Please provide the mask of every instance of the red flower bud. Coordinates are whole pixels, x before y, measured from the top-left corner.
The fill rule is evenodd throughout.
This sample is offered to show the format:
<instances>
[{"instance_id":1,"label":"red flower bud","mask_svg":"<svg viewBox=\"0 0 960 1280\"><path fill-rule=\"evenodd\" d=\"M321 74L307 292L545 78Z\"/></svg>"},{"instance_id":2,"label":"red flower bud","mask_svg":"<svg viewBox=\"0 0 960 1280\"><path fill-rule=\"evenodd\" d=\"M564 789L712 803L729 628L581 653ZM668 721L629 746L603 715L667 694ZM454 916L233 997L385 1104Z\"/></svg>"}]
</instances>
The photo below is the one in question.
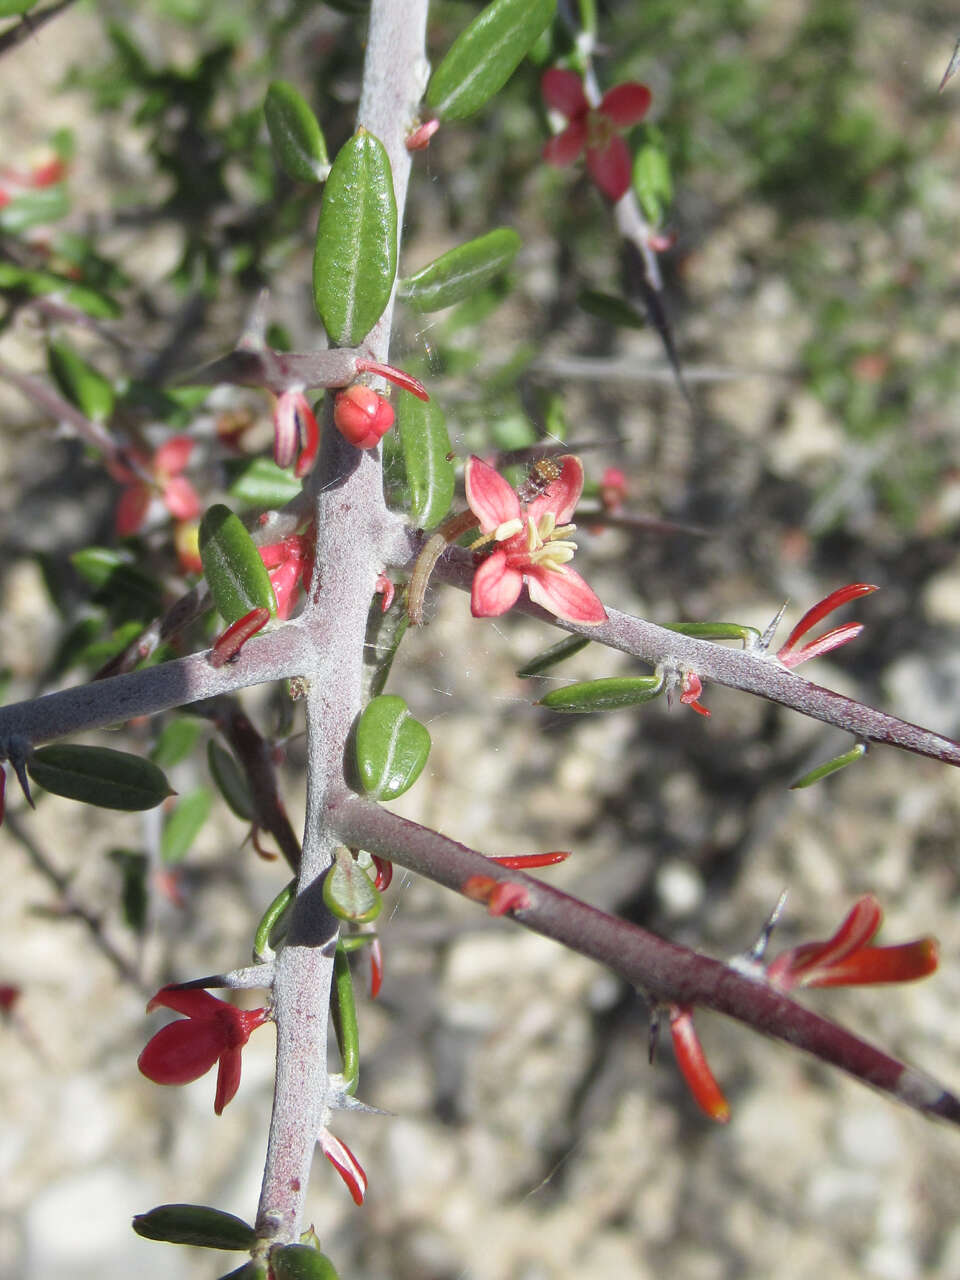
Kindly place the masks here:
<instances>
[{"instance_id":1,"label":"red flower bud","mask_svg":"<svg viewBox=\"0 0 960 1280\"><path fill-rule=\"evenodd\" d=\"M375 447L394 422L394 411L386 400L370 388L355 383L337 396L334 409L334 423L345 439L358 448L367 449Z\"/></svg>"}]
</instances>

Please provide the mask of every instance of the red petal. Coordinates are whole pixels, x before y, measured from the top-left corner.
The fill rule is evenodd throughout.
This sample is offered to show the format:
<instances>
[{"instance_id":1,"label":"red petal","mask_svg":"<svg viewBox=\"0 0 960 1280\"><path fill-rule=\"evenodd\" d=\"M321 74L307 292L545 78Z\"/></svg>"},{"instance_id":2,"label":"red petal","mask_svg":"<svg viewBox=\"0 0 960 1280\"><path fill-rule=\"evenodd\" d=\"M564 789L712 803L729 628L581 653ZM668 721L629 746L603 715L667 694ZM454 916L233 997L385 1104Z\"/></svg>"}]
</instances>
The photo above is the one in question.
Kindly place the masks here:
<instances>
[{"instance_id":1,"label":"red petal","mask_svg":"<svg viewBox=\"0 0 960 1280\"><path fill-rule=\"evenodd\" d=\"M429 395L421 382L411 375L393 366L370 359L361 358L356 361L357 372L370 372L383 377L411 393L423 401L429 401Z\"/></svg>"},{"instance_id":2,"label":"red petal","mask_svg":"<svg viewBox=\"0 0 960 1280\"><path fill-rule=\"evenodd\" d=\"M802 663L821 656L841 646L858 636L863 630L863 624L851 622L842 625L809 642L798 650L790 651L789 644L778 652L777 659L785 668L792 669Z\"/></svg>"},{"instance_id":3,"label":"red petal","mask_svg":"<svg viewBox=\"0 0 960 1280\"><path fill-rule=\"evenodd\" d=\"M542 157L545 162L560 167L565 167L574 163L585 147L587 136L587 126L585 120L576 120L567 126L564 130L547 141L542 150Z\"/></svg>"},{"instance_id":4,"label":"red petal","mask_svg":"<svg viewBox=\"0 0 960 1280\"><path fill-rule=\"evenodd\" d=\"M571 120L589 110L589 104L585 94L581 77L571 70L552 67L541 76L541 93L547 107Z\"/></svg>"},{"instance_id":5,"label":"red petal","mask_svg":"<svg viewBox=\"0 0 960 1280\"><path fill-rule=\"evenodd\" d=\"M235 1095L239 1087L241 1075L241 1056L239 1048L225 1051L220 1058L214 1106L215 1114L220 1115L225 1107Z\"/></svg>"},{"instance_id":6,"label":"red petal","mask_svg":"<svg viewBox=\"0 0 960 1280\"><path fill-rule=\"evenodd\" d=\"M465 488L468 505L478 518L482 532L486 534L494 532L498 526L521 516L521 506L517 494L505 479L494 469L473 455L467 462L465 470Z\"/></svg>"},{"instance_id":7,"label":"red petal","mask_svg":"<svg viewBox=\"0 0 960 1280\"><path fill-rule=\"evenodd\" d=\"M527 570L528 588L530 599L561 619L592 625L597 625L607 620L607 614L600 600L580 575L575 571L566 567L562 571L534 567Z\"/></svg>"},{"instance_id":8,"label":"red petal","mask_svg":"<svg viewBox=\"0 0 960 1280\"><path fill-rule=\"evenodd\" d=\"M252 610L223 631L216 639L210 651L209 665L214 668L221 668L237 656L246 642L265 627L270 618L270 611L263 606Z\"/></svg>"},{"instance_id":9,"label":"red petal","mask_svg":"<svg viewBox=\"0 0 960 1280\"><path fill-rule=\"evenodd\" d=\"M598 110L612 121L617 128L626 129L640 122L646 116L653 95L647 86L632 82L617 86L608 91L603 97Z\"/></svg>"},{"instance_id":10,"label":"red petal","mask_svg":"<svg viewBox=\"0 0 960 1280\"><path fill-rule=\"evenodd\" d=\"M152 468L156 474L170 477L178 474L184 470L188 463L194 447L194 441L186 436L181 435L173 437L157 448L153 456L152 463Z\"/></svg>"},{"instance_id":11,"label":"red petal","mask_svg":"<svg viewBox=\"0 0 960 1280\"><path fill-rule=\"evenodd\" d=\"M301 397L301 401L297 404L295 413L298 439L301 446L301 451L297 460L295 471L296 478L303 478L311 471L315 463L319 445L320 436L319 429L315 416L306 400Z\"/></svg>"},{"instance_id":12,"label":"red petal","mask_svg":"<svg viewBox=\"0 0 960 1280\"><path fill-rule=\"evenodd\" d=\"M553 512L557 525L567 524L573 515L583 489L584 474L581 460L575 455L566 455L560 459L561 468L559 476L547 486L544 492L531 501L525 509L525 514L533 517L535 523L539 523L540 517L547 512Z\"/></svg>"},{"instance_id":13,"label":"red petal","mask_svg":"<svg viewBox=\"0 0 960 1280\"><path fill-rule=\"evenodd\" d=\"M362 1205L367 1185L367 1179L364 1170L348 1147L327 1130L322 1130L319 1141L322 1151L346 1184L354 1201L358 1205Z\"/></svg>"},{"instance_id":14,"label":"red petal","mask_svg":"<svg viewBox=\"0 0 960 1280\"><path fill-rule=\"evenodd\" d=\"M164 1007L192 1018L211 1018L225 1004L203 988L182 989L176 987L168 986L159 990L151 999L146 1007L146 1011L150 1012L159 1007Z\"/></svg>"},{"instance_id":15,"label":"red petal","mask_svg":"<svg viewBox=\"0 0 960 1280\"><path fill-rule=\"evenodd\" d=\"M809 977L802 979L802 985L813 987L831 987L849 985L866 985L907 982L925 977L936 970L938 963L938 947L935 938L925 938L912 942L884 947L867 947L848 956L823 971L818 968Z\"/></svg>"},{"instance_id":16,"label":"red petal","mask_svg":"<svg viewBox=\"0 0 960 1280\"><path fill-rule=\"evenodd\" d=\"M507 566L505 553L497 550L475 571L471 592L471 611L474 617L499 616L511 608L519 596L524 578L520 572Z\"/></svg>"},{"instance_id":17,"label":"red petal","mask_svg":"<svg viewBox=\"0 0 960 1280\"><path fill-rule=\"evenodd\" d=\"M612 202L617 203L629 189L631 177L631 161L629 149L621 137L613 137L603 149L587 149L586 161L588 170L599 188Z\"/></svg>"},{"instance_id":18,"label":"red petal","mask_svg":"<svg viewBox=\"0 0 960 1280\"><path fill-rule=\"evenodd\" d=\"M676 1061L696 1102L709 1117L721 1123L726 1123L730 1117L730 1108L709 1066L693 1024L692 1011L674 1006L670 1012L670 1027Z\"/></svg>"},{"instance_id":19,"label":"red petal","mask_svg":"<svg viewBox=\"0 0 960 1280\"><path fill-rule=\"evenodd\" d=\"M370 999L377 999L382 986L383 976L383 965L382 948L379 938L375 938L371 943L369 948L370 970Z\"/></svg>"},{"instance_id":20,"label":"red petal","mask_svg":"<svg viewBox=\"0 0 960 1280\"><path fill-rule=\"evenodd\" d=\"M157 1083L167 1085L181 1085L197 1079L206 1074L225 1050L223 1030L215 1021L179 1020L163 1028L152 1037L138 1058L138 1066L142 1074Z\"/></svg>"},{"instance_id":21,"label":"red petal","mask_svg":"<svg viewBox=\"0 0 960 1280\"><path fill-rule=\"evenodd\" d=\"M883 918L881 907L874 896L867 894L858 899L834 934L827 940L804 943L783 953L772 962L768 969L768 979L786 991L797 985L807 985L806 975L816 970L831 968L854 952L866 947L879 929Z\"/></svg>"},{"instance_id":22,"label":"red petal","mask_svg":"<svg viewBox=\"0 0 960 1280\"><path fill-rule=\"evenodd\" d=\"M371 855L373 863L376 869L374 885L378 891L383 892L388 888L392 881L393 875L393 863L388 860L377 855Z\"/></svg>"},{"instance_id":23,"label":"red petal","mask_svg":"<svg viewBox=\"0 0 960 1280\"><path fill-rule=\"evenodd\" d=\"M202 503L190 480L180 475L168 479L163 491L163 500L170 514L176 519L186 521L194 520L199 516L203 508Z\"/></svg>"},{"instance_id":24,"label":"red petal","mask_svg":"<svg viewBox=\"0 0 960 1280\"><path fill-rule=\"evenodd\" d=\"M809 609L801 618L791 632L785 644L777 655L782 662L782 652L791 650L798 640L827 615L850 601L872 593L878 589L875 585L863 583L854 583L845 585L831 593Z\"/></svg>"},{"instance_id":25,"label":"red petal","mask_svg":"<svg viewBox=\"0 0 960 1280\"><path fill-rule=\"evenodd\" d=\"M297 599L297 586L303 567L301 562L296 560L288 560L268 572L277 602L277 616L283 620L288 619Z\"/></svg>"},{"instance_id":26,"label":"red petal","mask_svg":"<svg viewBox=\"0 0 960 1280\"><path fill-rule=\"evenodd\" d=\"M569 851L554 851L537 854L491 857L490 860L505 868L526 870L556 865L566 860L571 856Z\"/></svg>"},{"instance_id":27,"label":"red petal","mask_svg":"<svg viewBox=\"0 0 960 1280\"><path fill-rule=\"evenodd\" d=\"M143 482L126 487L121 493L115 513L115 530L119 537L129 536L137 532L142 526L152 499L151 489Z\"/></svg>"},{"instance_id":28,"label":"red petal","mask_svg":"<svg viewBox=\"0 0 960 1280\"><path fill-rule=\"evenodd\" d=\"M274 460L279 467L286 468L293 462L297 451L299 434L296 413L298 401L303 399L302 394L286 391L277 398L274 410Z\"/></svg>"}]
</instances>

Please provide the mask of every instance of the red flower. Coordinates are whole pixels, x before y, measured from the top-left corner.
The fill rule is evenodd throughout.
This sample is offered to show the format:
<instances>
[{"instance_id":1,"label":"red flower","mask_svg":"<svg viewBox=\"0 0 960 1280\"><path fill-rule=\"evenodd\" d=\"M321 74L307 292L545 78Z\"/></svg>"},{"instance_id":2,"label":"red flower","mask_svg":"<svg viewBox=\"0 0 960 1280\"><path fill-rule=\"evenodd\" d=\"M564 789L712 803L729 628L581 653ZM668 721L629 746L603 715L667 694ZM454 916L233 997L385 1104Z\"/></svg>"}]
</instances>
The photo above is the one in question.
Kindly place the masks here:
<instances>
[{"instance_id":1,"label":"red flower","mask_svg":"<svg viewBox=\"0 0 960 1280\"><path fill-rule=\"evenodd\" d=\"M135 452L129 456L150 476L150 480L141 478L133 468L114 463L110 472L125 486L118 501L115 517L115 526L118 536L125 537L137 532L142 526L154 496L158 493L171 515L177 520L188 521L195 520L202 510L202 504L192 484L182 473L187 467L194 445L191 439L182 435L173 437L160 446L149 459Z\"/></svg>"},{"instance_id":2,"label":"red flower","mask_svg":"<svg viewBox=\"0 0 960 1280\"><path fill-rule=\"evenodd\" d=\"M682 704L687 705L702 716L710 717L711 712L699 702L703 689L702 682L699 676L695 672L688 670L683 673L681 684L681 693L680 700Z\"/></svg>"},{"instance_id":3,"label":"red flower","mask_svg":"<svg viewBox=\"0 0 960 1280\"><path fill-rule=\"evenodd\" d=\"M608 90L597 107L591 107L579 76L572 71L554 68L544 73L541 82L541 92L548 107L568 120L567 127L545 144L542 154L547 163L559 166L571 165L585 150L587 168L597 186L613 202L619 201L629 189L631 176L631 161L629 149L619 133L642 121L650 107L651 93L646 86L636 83L626 83Z\"/></svg>"},{"instance_id":4,"label":"red flower","mask_svg":"<svg viewBox=\"0 0 960 1280\"><path fill-rule=\"evenodd\" d=\"M878 587L863 583L853 583L837 589L809 609L792 630L786 642L777 653L776 658L784 666L790 669L806 661L823 655L856 637L863 629L863 625L855 622L846 623L827 632L797 649L797 644L802 637L827 615L852 600L873 593Z\"/></svg>"},{"instance_id":5,"label":"red flower","mask_svg":"<svg viewBox=\"0 0 960 1280\"><path fill-rule=\"evenodd\" d=\"M347 1145L336 1137L327 1128L322 1128L318 1136L318 1142L324 1155L334 1167L348 1188L354 1201L358 1206L362 1205L367 1186L367 1178L364 1170Z\"/></svg>"},{"instance_id":6,"label":"red flower","mask_svg":"<svg viewBox=\"0 0 960 1280\"><path fill-rule=\"evenodd\" d=\"M264 1008L246 1011L219 1000L203 989L181 989L167 987L160 990L147 1005L148 1012L161 1005L186 1015L187 1020L176 1021L161 1029L149 1042L139 1056L138 1065L142 1074L158 1084L179 1085L198 1079L219 1062L214 1109L218 1116L240 1087L241 1051L253 1031L268 1019L269 1011Z\"/></svg>"},{"instance_id":7,"label":"red flower","mask_svg":"<svg viewBox=\"0 0 960 1280\"><path fill-rule=\"evenodd\" d=\"M370 388L356 383L336 396L334 408L334 423L344 438L356 447L362 449L374 448L394 423L394 412L388 401Z\"/></svg>"},{"instance_id":8,"label":"red flower","mask_svg":"<svg viewBox=\"0 0 960 1280\"><path fill-rule=\"evenodd\" d=\"M771 984L786 992L796 987L829 987L847 985L864 985L911 981L924 977L935 971L938 963L937 941L929 937L898 945L879 947L868 945L879 929L882 919L882 910L873 895L865 895L858 899L838 929L829 939L802 944L779 955L768 966L767 977Z\"/></svg>"},{"instance_id":9,"label":"red flower","mask_svg":"<svg viewBox=\"0 0 960 1280\"><path fill-rule=\"evenodd\" d=\"M472 456L465 469L466 498L471 510L477 517L484 537L477 546L493 541L498 546L479 567L474 576L471 595L471 607L474 617L500 616L515 604L525 581L532 600L561 619L594 625L606 621L606 612L599 599L579 574L567 567L577 547L567 538L576 526L568 523L583 488L583 467L578 457L567 455L558 460L557 474L533 500L523 503L515 490L492 467Z\"/></svg>"},{"instance_id":10,"label":"red flower","mask_svg":"<svg viewBox=\"0 0 960 1280\"><path fill-rule=\"evenodd\" d=\"M281 619L289 618L297 599L300 584L308 590L312 576L314 560L313 540L308 534L289 536L278 543L260 547L259 552L268 573L277 601L277 616Z\"/></svg>"},{"instance_id":11,"label":"red flower","mask_svg":"<svg viewBox=\"0 0 960 1280\"><path fill-rule=\"evenodd\" d=\"M277 397L274 412L275 441L274 446L274 459L278 466L286 468L296 459L295 476L301 478L308 474L314 465L319 445L319 428L314 414L302 390L287 390Z\"/></svg>"}]
</instances>

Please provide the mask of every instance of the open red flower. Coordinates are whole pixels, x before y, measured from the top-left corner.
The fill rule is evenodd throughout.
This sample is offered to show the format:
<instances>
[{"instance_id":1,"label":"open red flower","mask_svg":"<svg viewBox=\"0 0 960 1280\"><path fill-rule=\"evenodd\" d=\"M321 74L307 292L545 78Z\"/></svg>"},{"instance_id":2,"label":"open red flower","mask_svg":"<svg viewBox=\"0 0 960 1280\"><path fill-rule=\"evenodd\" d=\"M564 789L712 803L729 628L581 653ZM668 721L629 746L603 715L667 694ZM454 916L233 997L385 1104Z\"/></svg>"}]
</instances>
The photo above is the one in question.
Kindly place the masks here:
<instances>
[{"instance_id":1,"label":"open red flower","mask_svg":"<svg viewBox=\"0 0 960 1280\"><path fill-rule=\"evenodd\" d=\"M497 546L475 572L471 595L471 609L474 617L499 616L512 607L526 582L531 599L561 619L593 625L606 621L607 615L602 603L580 575L567 566L577 547L567 538L577 527L569 523L583 488L583 467L578 457L569 454L557 460L557 474L534 499L525 503L505 479L477 457L471 457L464 470L467 503L478 520L484 536L477 545L494 542Z\"/></svg>"},{"instance_id":2,"label":"open red flower","mask_svg":"<svg viewBox=\"0 0 960 1280\"><path fill-rule=\"evenodd\" d=\"M786 992L796 987L828 987L848 985L868 985L912 981L925 977L936 970L938 962L937 940L927 937L906 943L881 947L869 945L880 927L883 918L881 906L871 894L858 899L838 929L829 939L802 944L780 954L768 966L767 977L771 984Z\"/></svg>"},{"instance_id":3,"label":"open red flower","mask_svg":"<svg viewBox=\"0 0 960 1280\"><path fill-rule=\"evenodd\" d=\"M253 1031L268 1019L270 1013L265 1007L247 1012L218 999L203 989L181 989L167 987L160 990L147 1005L148 1012L157 1007L165 1007L186 1015L186 1020L174 1022L163 1028L148 1042L138 1059L138 1067L143 1075L161 1085L181 1085L198 1079L219 1062L214 1108L218 1116L235 1095L239 1086L241 1071L241 1051Z\"/></svg>"},{"instance_id":4,"label":"open red flower","mask_svg":"<svg viewBox=\"0 0 960 1280\"><path fill-rule=\"evenodd\" d=\"M172 437L156 449L150 459L134 452L131 457L151 478L145 479L132 468L114 463L110 471L124 486L118 501L115 517L116 533L121 537L132 535L142 527L153 498L158 495L171 515L178 521L196 520L202 510L202 503L191 482L183 473L188 464L195 443L188 437L180 435Z\"/></svg>"},{"instance_id":5,"label":"open red flower","mask_svg":"<svg viewBox=\"0 0 960 1280\"><path fill-rule=\"evenodd\" d=\"M587 168L597 186L613 202L618 202L629 189L631 176L630 151L619 133L642 121L648 111L652 95L647 87L638 83L626 83L608 90L597 107L590 106L580 77L572 71L553 67L544 73L541 82L541 91L547 107L567 119L567 127L545 144L542 154L547 163L559 166L571 165L585 150Z\"/></svg>"},{"instance_id":6,"label":"open red flower","mask_svg":"<svg viewBox=\"0 0 960 1280\"><path fill-rule=\"evenodd\" d=\"M786 642L776 654L777 660L789 670L806 661L823 655L855 638L863 629L863 624L852 622L846 623L829 631L797 648L800 639L830 613L851 601L872 593L878 589L875 585L863 583L852 583L837 589L809 609L792 630Z\"/></svg>"}]
</instances>

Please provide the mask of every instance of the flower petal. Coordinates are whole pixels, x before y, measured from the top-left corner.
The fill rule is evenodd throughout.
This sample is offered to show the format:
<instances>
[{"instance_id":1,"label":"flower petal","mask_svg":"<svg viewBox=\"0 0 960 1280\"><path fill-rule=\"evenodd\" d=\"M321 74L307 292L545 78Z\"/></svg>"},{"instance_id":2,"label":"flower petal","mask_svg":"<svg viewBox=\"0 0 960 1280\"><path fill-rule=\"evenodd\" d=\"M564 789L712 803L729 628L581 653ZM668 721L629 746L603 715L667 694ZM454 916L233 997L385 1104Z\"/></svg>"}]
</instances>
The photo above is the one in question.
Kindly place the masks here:
<instances>
[{"instance_id":1,"label":"flower petal","mask_svg":"<svg viewBox=\"0 0 960 1280\"><path fill-rule=\"evenodd\" d=\"M170 477L178 474L184 470L188 463L194 447L194 441L188 437L183 435L173 437L158 447L153 456L152 463L152 468L157 475Z\"/></svg>"},{"instance_id":2,"label":"flower petal","mask_svg":"<svg viewBox=\"0 0 960 1280\"><path fill-rule=\"evenodd\" d=\"M801 980L803 986L830 987L850 985L872 985L913 981L927 976L935 971L938 965L938 946L935 939L928 937L911 942L883 947L866 947L853 953L825 969L818 966Z\"/></svg>"},{"instance_id":3,"label":"flower petal","mask_svg":"<svg viewBox=\"0 0 960 1280\"><path fill-rule=\"evenodd\" d=\"M545 72L541 78L541 93L547 108L558 112L569 120L587 112L589 104L585 94L581 77L571 70L559 68L551 68Z\"/></svg>"},{"instance_id":4,"label":"flower petal","mask_svg":"<svg viewBox=\"0 0 960 1280\"><path fill-rule=\"evenodd\" d=\"M810 641L799 649L791 650L786 646L777 655L778 662L788 669L792 669L802 663L824 655L857 637L864 630L864 625L856 622L849 622L839 626Z\"/></svg>"},{"instance_id":5,"label":"flower petal","mask_svg":"<svg viewBox=\"0 0 960 1280\"><path fill-rule=\"evenodd\" d=\"M618 202L629 189L631 177L631 163L629 150L623 139L617 136L611 139L607 145L601 149L587 149L586 161L588 170L597 186L614 203Z\"/></svg>"},{"instance_id":6,"label":"flower petal","mask_svg":"<svg viewBox=\"0 0 960 1280\"><path fill-rule=\"evenodd\" d=\"M142 527L152 499L151 487L144 483L131 484L122 490L117 505L115 515L115 531L119 537L126 537L135 533Z\"/></svg>"},{"instance_id":7,"label":"flower petal","mask_svg":"<svg viewBox=\"0 0 960 1280\"><path fill-rule=\"evenodd\" d=\"M672 1005L670 1012L670 1026L675 1058L687 1084L696 1102L709 1117L721 1123L726 1123L730 1117L730 1107L708 1064L694 1026L691 1009Z\"/></svg>"},{"instance_id":8,"label":"flower petal","mask_svg":"<svg viewBox=\"0 0 960 1280\"><path fill-rule=\"evenodd\" d=\"M584 580L576 571L566 568L562 571L535 566L527 570L528 588L530 599L563 620L593 625L599 624L607 620L607 614L600 600Z\"/></svg>"},{"instance_id":9,"label":"flower petal","mask_svg":"<svg viewBox=\"0 0 960 1280\"><path fill-rule=\"evenodd\" d=\"M215 1114L220 1115L225 1107L235 1095L239 1087L241 1076L241 1054L239 1048L233 1048L224 1052L220 1057L214 1106Z\"/></svg>"},{"instance_id":10,"label":"flower petal","mask_svg":"<svg viewBox=\"0 0 960 1280\"><path fill-rule=\"evenodd\" d=\"M148 1013L159 1007L167 1008L191 1018L211 1018L225 1004L203 988L193 988L185 989L168 986L159 990L151 999L145 1008Z\"/></svg>"},{"instance_id":11,"label":"flower petal","mask_svg":"<svg viewBox=\"0 0 960 1280\"><path fill-rule=\"evenodd\" d=\"M187 521L196 519L203 510L203 505L191 481L181 474L170 478L164 487L163 500L169 512L175 519Z\"/></svg>"},{"instance_id":12,"label":"flower petal","mask_svg":"<svg viewBox=\"0 0 960 1280\"><path fill-rule=\"evenodd\" d=\"M508 610L516 601L522 588L523 576L519 570L508 567L505 552L497 550L475 571L471 592L471 611L474 617L499 616Z\"/></svg>"},{"instance_id":13,"label":"flower petal","mask_svg":"<svg viewBox=\"0 0 960 1280\"><path fill-rule=\"evenodd\" d=\"M563 525L569 522L579 501L583 489L584 475L582 463L577 455L565 455L559 460L561 467L559 476L549 484L545 490L527 505L525 515L533 517L535 524L539 524L541 516L548 511L554 513L556 525Z\"/></svg>"},{"instance_id":14,"label":"flower petal","mask_svg":"<svg viewBox=\"0 0 960 1280\"><path fill-rule=\"evenodd\" d=\"M224 1051L225 1046L222 1030L215 1021L179 1020L161 1029L152 1037L139 1056L138 1067L142 1074L157 1083L167 1085L181 1085L198 1079L209 1071Z\"/></svg>"},{"instance_id":15,"label":"flower petal","mask_svg":"<svg viewBox=\"0 0 960 1280\"><path fill-rule=\"evenodd\" d=\"M652 99L652 94L648 87L642 84L631 82L622 84L611 89L603 96L598 111L609 118L618 129L626 129L638 123L645 117Z\"/></svg>"},{"instance_id":16,"label":"flower petal","mask_svg":"<svg viewBox=\"0 0 960 1280\"><path fill-rule=\"evenodd\" d=\"M547 141L542 150L542 157L547 163L564 168L574 163L584 149L587 137L587 126L585 120L575 120L564 130Z\"/></svg>"},{"instance_id":17,"label":"flower petal","mask_svg":"<svg viewBox=\"0 0 960 1280\"><path fill-rule=\"evenodd\" d=\"M506 480L494 469L473 455L467 462L465 470L465 488L468 505L480 522L481 531L486 534L494 532L501 524L521 517L521 508L518 496Z\"/></svg>"},{"instance_id":18,"label":"flower petal","mask_svg":"<svg viewBox=\"0 0 960 1280\"><path fill-rule=\"evenodd\" d=\"M806 611L791 632L777 656L783 661L782 655L793 648L799 640L804 635L826 616L850 601L872 593L878 589L876 585L864 583L853 583L844 586L833 591Z\"/></svg>"}]
</instances>

